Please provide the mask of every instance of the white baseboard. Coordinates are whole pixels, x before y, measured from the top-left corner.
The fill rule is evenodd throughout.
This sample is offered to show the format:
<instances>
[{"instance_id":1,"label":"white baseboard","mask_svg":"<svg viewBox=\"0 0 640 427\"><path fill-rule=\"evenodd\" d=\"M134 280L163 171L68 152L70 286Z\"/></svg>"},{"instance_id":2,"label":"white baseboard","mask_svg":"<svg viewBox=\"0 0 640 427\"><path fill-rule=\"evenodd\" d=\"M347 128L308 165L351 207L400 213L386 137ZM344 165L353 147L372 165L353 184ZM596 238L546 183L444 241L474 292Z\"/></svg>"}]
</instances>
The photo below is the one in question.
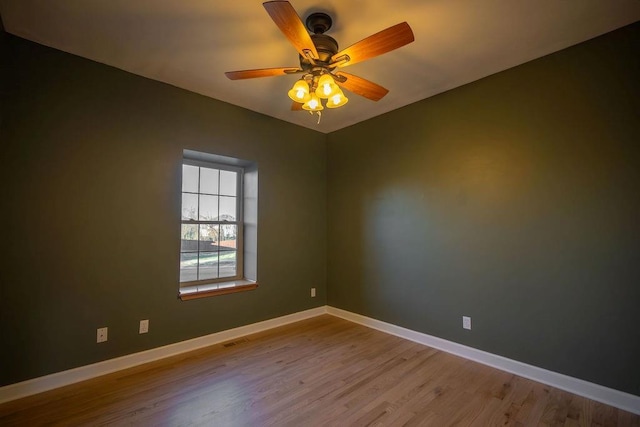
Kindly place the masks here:
<instances>
[{"instance_id":1,"label":"white baseboard","mask_svg":"<svg viewBox=\"0 0 640 427\"><path fill-rule=\"evenodd\" d=\"M52 374L5 386L0 388L0 403L2 403L46 391L93 378L131 367L227 341L233 340L240 337L270 329L327 313L326 306L315 308L268 320L176 343L108 360Z\"/></svg>"},{"instance_id":2,"label":"white baseboard","mask_svg":"<svg viewBox=\"0 0 640 427\"><path fill-rule=\"evenodd\" d=\"M534 366L443 339L408 329L330 306L324 306L252 324L165 346L104 361L5 386L0 388L0 403L35 394L142 364L238 338L323 314L328 314L434 348L551 386L640 415L640 397Z\"/></svg>"},{"instance_id":3,"label":"white baseboard","mask_svg":"<svg viewBox=\"0 0 640 427\"><path fill-rule=\"evenodd\" d=\"M579 379L520 362L450 341L401 327L340 309L328 306L327 313L331 315L403 338L465 358L486 365L530 379L560 389L640 415L640 397Z\"/></svg>"}]
</instances>

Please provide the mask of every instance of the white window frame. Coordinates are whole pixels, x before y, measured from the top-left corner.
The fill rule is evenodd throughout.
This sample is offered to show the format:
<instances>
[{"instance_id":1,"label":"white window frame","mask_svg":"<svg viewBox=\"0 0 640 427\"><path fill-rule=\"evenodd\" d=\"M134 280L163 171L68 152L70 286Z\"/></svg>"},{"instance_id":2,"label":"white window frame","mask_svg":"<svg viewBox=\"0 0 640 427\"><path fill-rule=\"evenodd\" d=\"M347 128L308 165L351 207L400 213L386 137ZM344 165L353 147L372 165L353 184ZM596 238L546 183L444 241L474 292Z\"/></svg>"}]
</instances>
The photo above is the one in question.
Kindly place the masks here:
<instances>
[{"instance_id":1,"label":"white window frame","mask_svg":"<svg viewBox=\"0 0 640 427\"><path fill-rule=\"evenodd\" d=\"M254 185L257 183L257 169L253 163L236 159L185 150L185 155L181 165L186 165L223 170L237 172L236 193L236 221L218 220L214 221L184 220L180 213L180 236L182 232L182 226L186 224L196 225L203 224L211 224L218 225L237 224L236 259L236 275L231 277L222 277L184 282L179 281L179 298L183 300L219 295L253 289L257 288L256 280L245 277L245 254L246 248L245 243L245 201L247 196L245 192L245 164L254 166L256 176ZM256 272L255 255L253 258L251 271L254 277ZM208 159L220 159L229 160L231 164L214 161ZM255 251L255 232L253 232L252 247L251 253ZM179 193L204 194L198 193L187 192L183 192L181 184ZM182 245L180 245L180 254L183 254ZM181 179L183 178L182 167L181 168ZM182 213L182 196L180 204ZM177 268L180 270L180 260Z\"/></svg>"}]
</instances>

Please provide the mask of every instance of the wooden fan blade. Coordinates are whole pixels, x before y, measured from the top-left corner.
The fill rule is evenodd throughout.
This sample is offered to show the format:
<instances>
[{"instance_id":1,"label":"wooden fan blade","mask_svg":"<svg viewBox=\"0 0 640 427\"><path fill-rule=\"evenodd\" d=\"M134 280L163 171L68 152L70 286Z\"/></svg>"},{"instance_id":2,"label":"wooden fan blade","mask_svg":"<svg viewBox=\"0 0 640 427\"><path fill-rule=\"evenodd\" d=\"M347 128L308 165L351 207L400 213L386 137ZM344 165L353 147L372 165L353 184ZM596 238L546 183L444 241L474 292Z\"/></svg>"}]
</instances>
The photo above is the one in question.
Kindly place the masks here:
<instances>
[{"instance_id":1,"label":"wooden fan blade","mask_svg":"<svg viewBox=\"0 0 640 427\"><path fill-rule=\"evenodd\" d=\"M303 111L302 106L304 104L293 101L291 106L291 110L294 111Z\"/></svg>"},{"instance_id":2,"label":"wooden fan blade","mask_svg":"<svg viewBox=\"0 0 640 427\"><path fill-rule=\"evenodd\" d=\"M410 43L414 41L414 35L408 23L404 22L388 28L368 37L337 53L330 60L339 62L343 56L347 55L350 60L337 66L341 67L351 65L391 51Z\"/></svg>"},{"instance_id":3,"label":"wooden fan blade","mask_svg":"<svg viewBox=\"0 0 640 427\"><path fill-rule=\"evenodd\" d=\"M334 74L346 78L346 81L342 82L335 80L338 85L354 93L374 101L378 101L388 93L389 90L377 84L357 76L339 71Z\"/></svg>"},{"instance_id":4,"label":"wooden fan blade","mask_svg":"<svg viewBox=\"0 0 640 427\"><path fill-rule=\"evenodd\" d=\"M318 57L318 53L314 44L307 30L295 10L288 1L269 1L262 4L274 22L289 40L300 54L306 58L308 53L316 60Z\"/></svg>"},{"instance_id":5,"label":"wooden fan blade","mask_svg":"<svg viewBox=\"0 0 640 427\"><path fill-rule=\"evenodd\" d=\"M234 71L226 72L225 74L229 79L233 80L246 79L275 76L291 74L301 71L299 68L291 67L285 68L272 68L260 69L248 70Z\"/></svg>"}]
</instances>

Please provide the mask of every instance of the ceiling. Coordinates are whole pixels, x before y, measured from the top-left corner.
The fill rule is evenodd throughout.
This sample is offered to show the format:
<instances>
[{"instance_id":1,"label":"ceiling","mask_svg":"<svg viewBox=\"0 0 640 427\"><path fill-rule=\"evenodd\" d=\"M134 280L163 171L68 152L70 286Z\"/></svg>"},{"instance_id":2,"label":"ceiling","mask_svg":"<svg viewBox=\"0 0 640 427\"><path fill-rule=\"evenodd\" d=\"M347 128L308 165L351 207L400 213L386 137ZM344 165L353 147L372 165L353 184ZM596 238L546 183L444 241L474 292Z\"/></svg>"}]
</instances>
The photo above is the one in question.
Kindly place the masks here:
<instances>
[{"instance_id":1,"label":"ceiling","mask_svg":"<svg viewBox=\"0 0 640 427\"><path fill-rule=\"evenodd\" d=\"M298 54L272 21L259 0L108 0L0 0L0 12L6 31L29 40L236 105L324 133L331 132L573 45L640 20L640 0L630 0L290 0L302 20L312 12L323 11L333 17L333 27L326 33L337 40L341 49L394 24L407 21L413 29L416 42L375 58L347 67L345 71L382 85L391 92L377 103L348 92L349 104L334 110L325 110L319 125L316 117L304 111L292 111L287 92L297 79L297 75L230 81L224 75L225 71L261 68L298 67Z\"/></svg>"}]
</instances>

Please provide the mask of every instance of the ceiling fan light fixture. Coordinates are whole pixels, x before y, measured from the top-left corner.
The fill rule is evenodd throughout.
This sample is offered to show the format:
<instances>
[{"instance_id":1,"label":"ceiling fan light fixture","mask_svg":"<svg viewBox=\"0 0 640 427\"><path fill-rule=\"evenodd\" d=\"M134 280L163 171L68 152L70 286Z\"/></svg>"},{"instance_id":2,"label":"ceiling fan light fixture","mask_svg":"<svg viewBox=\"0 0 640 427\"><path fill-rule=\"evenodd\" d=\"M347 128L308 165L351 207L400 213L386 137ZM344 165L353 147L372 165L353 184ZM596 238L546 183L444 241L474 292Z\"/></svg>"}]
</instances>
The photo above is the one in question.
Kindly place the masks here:
<instances>
[{"instance_id":1,"label":"ceiling fan light fixture","mask_svg":"<svg viewBox=\"0 0 640 427\"><path fill-rule=\"evenodd\" d=\"M389 91L383 87L360 77L339 71L335 69L358 63L397 49L414 41L414 35L408 23L404 22L394 25L365 38L345 49L339 51L337 41L325 33L332 27L332 18L325 13L315 12L308 16L305 27L298 14L288 0L271 0L263 2L263 6L275 24L298 52L299 67L264 68L226 72L225 75L231 80L237 80L304 73L304 77L295 83L292 89L286 93L294 102L291 107L292 112L302 109L313 113L317 112L319 124L320 112L324 107L335 108L345 105L348 101L341 89L345 89L352 93L374 101L382 99ZM324 106L321 100L326 100Z\"/></svg>"},{"instance_id":2,"label":"ceiling fan light fixture","mask_svg":"<svg viewBox=\"0 0 640 427\"><path fill-rule=\"evenodd\" d=\"M316 95L320 98L324 99L328 99L335 94L341 89L336 85L334 80L331 75L327 73L328 74L324 74L319 78L316 91Z\"/></svg>"},{"instance_id":3,"label":"ceiling fan light fixture","mask_svg":"<svg viewBox=\"0 0 640 427\"><path fill-rule=\"evenodd\" d=\"M330 97L327 101L326 106L328 108L336 108L340 107L344 105L348 102L348 99L344 94L339 88L337 88L337 92Z\"/></svg>"},{"instance_id":4,"label":"ceiling fan light fixture","mask_svg":"<svg viewBox=\"0 0 640 427\"><path fill-rule=\"evenodd\" d=\"M305 110L314 112L315 111L320 111L324 109L319 98L318 97L315 93L312 93L309 100L302 105L302 108Z\"/></svg>"},{"instance_id":5,"label":"ceiling fan light fixture","mask_svg":"<svg viewBox=\"0 0 640 427\"><path fill-rule=\"evenodd\" d=\"M288 96L295 102L304 103L310 100L311 96L308 83L303 79L297 80L292 89L288 92Z\"/></svg>"}]
</instances>

